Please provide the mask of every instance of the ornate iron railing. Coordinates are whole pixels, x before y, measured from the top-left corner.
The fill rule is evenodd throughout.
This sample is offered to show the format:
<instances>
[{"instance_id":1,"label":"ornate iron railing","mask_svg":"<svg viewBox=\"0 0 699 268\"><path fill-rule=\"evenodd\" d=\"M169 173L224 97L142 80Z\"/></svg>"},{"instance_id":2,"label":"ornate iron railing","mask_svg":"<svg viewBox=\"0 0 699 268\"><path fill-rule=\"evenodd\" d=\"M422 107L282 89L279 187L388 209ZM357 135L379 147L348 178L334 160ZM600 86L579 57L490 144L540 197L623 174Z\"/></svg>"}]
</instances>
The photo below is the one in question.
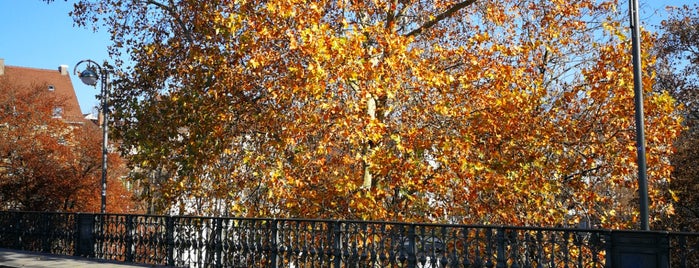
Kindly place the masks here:
<instances>
[{"instance_id":1,"label":"ornate iron railing","mask_svg":"<svg viewBox=\"0 0 699 268\"><path fill-rule=\"evenodd\" d=\"M637 267L699 267L699 233L639 232L587 229L542 228L524 227L423 224L384 222L283 219L219 218L138 215L0 212L0 247L67 255L83 256L118 261L181 267L415 267L620 267L638 262L648 266Z\"/></svg>"}]
</instances>

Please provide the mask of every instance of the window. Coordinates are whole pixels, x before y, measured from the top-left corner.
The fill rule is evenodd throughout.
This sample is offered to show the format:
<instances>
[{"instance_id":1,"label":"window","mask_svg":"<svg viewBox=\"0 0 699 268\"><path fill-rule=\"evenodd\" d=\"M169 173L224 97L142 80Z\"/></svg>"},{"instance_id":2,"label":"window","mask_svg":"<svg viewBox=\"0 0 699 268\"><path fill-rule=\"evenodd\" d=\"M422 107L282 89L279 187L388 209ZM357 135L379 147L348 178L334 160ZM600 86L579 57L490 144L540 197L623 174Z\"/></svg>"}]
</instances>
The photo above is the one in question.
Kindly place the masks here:
<instances>
[{"instance_id":1,"label":"window","mask_svg":"<svg viewBox=\"0 0 699 268\"><path fill-rule=\"evenodd\" d=\"M48 85L48 91L52 92L55 91L55 86L53 85Z\"/></svg>"},{"instance_id":2,"label":"window","mask_svg":"<svg viewBox=\"0 0 699 268\"><path fill-rule=\"evenodd\" d=\"M61 107L55 107L53 108L52 117L55 118L62 118L63 110L63 108Z\"/></svg>"}]
</instances>

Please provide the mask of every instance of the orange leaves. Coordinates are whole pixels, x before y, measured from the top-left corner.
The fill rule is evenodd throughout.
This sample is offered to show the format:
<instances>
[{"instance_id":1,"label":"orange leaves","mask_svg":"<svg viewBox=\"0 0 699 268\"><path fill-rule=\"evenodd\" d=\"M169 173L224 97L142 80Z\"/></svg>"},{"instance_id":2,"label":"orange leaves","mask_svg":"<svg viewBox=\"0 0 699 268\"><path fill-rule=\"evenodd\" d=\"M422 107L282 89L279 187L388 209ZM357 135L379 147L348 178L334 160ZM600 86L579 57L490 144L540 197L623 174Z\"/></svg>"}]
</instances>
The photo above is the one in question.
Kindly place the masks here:
<instances>
[{"instance_id":1,"label":"orange leaves","mask_svg":"<svg viewBox=\"0 0 699 268\"><path fill-rule=\"evenodd\" d=\"M618 21L588 22L590 17L611 18L611 6L590 1L477 2L449 1L409 3L378 1L249 1L238 5L208 0L208 10L201 5L178 5L196 42L181 42L185 32L174 26L166 38L144 26L139 33L166 39L173 47L145 41L134 43L137 65L132 84L122 84L121 94L143 87L142 95L123 100L125 110L138 119L118 129L128 147L140 150L132 158L135 164L147 160L169 176L160 190L185 202L223 201L233 203L231 212L246 216L279 216L329 218L386 219L468 223L573 224L576 219L601 217L615 210L617 227L626 223L631 211L612 201L625 195L634 176L630 92L631 84L623 37L615 35L600 37L598 29L614 30ZM670 98L660 95L649 97L649 116L655 117L657 144L670 145L676 123ZM657 173L661 177L668 168L661 158L670 152L658 148ZM202 26L214 22L214 31ZM186 135L176 130L187 127Z\"/></svg>"},{"instance_id":2,"label":"orange leaves","mask_svg":"<svg viewBox=\"0 0 699 268\"><path fill-rule=\"evenodd\" d=\"M26 88L17 80L20 76L0 76L0 142L0 209L8 209L42 211L74 211L95 212L99 211L99 196L101 168L101 130L90 122L81 122L79 118L67 117L70 121L53 117L53 108L65 105L65 100L52 92L46 91L46 85ZM113 209L119 205L123 205L121 209L109 210L115 212L124 212L128 210L126 205L132 205L129 193L125 191L118 177L122 175L122 164L116 155L109 155L109 194L117 194L120 198L109 208Z\"/></svg>"}]
</instances>

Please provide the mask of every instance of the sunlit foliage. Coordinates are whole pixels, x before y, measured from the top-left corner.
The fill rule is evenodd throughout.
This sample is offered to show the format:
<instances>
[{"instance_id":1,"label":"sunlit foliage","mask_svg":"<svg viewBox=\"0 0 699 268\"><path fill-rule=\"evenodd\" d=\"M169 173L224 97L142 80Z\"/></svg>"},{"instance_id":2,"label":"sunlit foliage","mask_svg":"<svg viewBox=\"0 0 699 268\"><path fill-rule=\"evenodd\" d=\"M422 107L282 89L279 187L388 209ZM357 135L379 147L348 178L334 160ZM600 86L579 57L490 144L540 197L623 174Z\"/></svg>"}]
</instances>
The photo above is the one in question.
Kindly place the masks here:
<instances>
[{"instance_id":1,"label":"sunlit foliage","mask_svg":"<svg viewBox=\"0 0 699 268\"><path fill-rule=\"evenodd\" d=\"M0 140L0 210L100 212L101 130L89 121L81 122L68 122L54 117L54 107L63 106L64 100L46 90L46 86L38 86L34 88L23 88L0 76ZM127 192L119 176L124 174L123 165L117 155L113 154L110 159L111 173L109 178L108 205L108 212L133 212L134 205L131 194Z\"/></svg>"},{"instance_id":2,"label":"sunlit foliage","mask_svg":"<svg viewBox=\"0 0 699 268\"><path fill-rule=\"evenodd\" d=\"M143 197L159 212L268 217L302 217L529 225L574 225L584 221L608 227L631 226L637 219L635 200L636 176L630 44L615 1L341 1L185 1L110 1L80 1L72 15L81 26L102 19L113 35L113 55L122 67L122 78L115 82L115 132L135 172L131 178L145 189ZM665 197L672 143L681 127L672 96L651 91L654 73L646 72L643 80L646 92L649 181L653 218L672 212L672 206ZM645 67L655 61L647 52L643 57ZM653 41L646 33L643 44Z\"/></svg>"}]
</instances>

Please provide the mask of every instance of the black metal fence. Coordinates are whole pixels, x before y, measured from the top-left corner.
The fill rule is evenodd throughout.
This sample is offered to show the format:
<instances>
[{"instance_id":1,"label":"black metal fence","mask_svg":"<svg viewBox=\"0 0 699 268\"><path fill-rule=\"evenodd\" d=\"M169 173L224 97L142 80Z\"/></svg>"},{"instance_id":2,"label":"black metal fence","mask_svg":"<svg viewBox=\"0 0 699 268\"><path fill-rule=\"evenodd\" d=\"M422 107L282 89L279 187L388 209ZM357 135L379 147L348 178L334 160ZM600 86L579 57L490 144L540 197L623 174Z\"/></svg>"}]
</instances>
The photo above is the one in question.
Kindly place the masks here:
<instances>
[{"instance_id":1,"label":"black metal fence","mask_svg":"<svg viewBox=\"0 0 699 268\"><path fill-rule=\"evenodd\" d=\"M65 255L70 255L128 262L181 267L391 267L644 267L699 267L699 233L643 232L577 229L425 224L385 222L288 219L263 219L96 214L12 212L0 212L0 247Z\"/></svg>"}]
</instances>

